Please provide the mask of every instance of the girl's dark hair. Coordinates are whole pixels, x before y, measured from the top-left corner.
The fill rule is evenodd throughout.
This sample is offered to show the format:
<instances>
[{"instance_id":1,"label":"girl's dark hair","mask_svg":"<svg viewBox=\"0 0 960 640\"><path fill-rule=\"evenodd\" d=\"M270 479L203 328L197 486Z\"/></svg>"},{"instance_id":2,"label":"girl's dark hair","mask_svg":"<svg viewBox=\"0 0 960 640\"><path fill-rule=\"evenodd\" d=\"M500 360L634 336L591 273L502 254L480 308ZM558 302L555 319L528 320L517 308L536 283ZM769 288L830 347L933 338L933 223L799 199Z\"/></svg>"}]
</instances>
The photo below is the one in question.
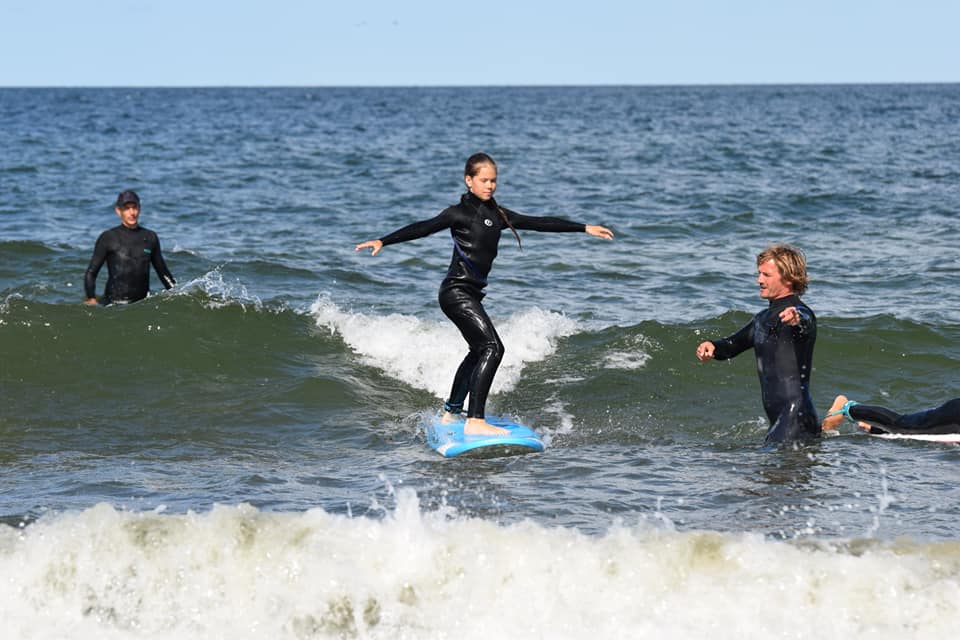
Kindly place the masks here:
<instances>
[{"instance_id":1,"label":"girl's dark hair","mask_svg":"<svg viewBox=\"0 0 960 640\"><path fill-rule=\"evenodd\" d=\"M465 177L473 177L477 175L481 166L486 165L490 165L496 170L497 166L492 157L481 151L470 156L465 163L464 174ZM510 228L518 243L522 251L522 243L519 235L517 231L510 222L505 212L497 204L497 210L504 223Z\"/></svg>"}]
</instances>

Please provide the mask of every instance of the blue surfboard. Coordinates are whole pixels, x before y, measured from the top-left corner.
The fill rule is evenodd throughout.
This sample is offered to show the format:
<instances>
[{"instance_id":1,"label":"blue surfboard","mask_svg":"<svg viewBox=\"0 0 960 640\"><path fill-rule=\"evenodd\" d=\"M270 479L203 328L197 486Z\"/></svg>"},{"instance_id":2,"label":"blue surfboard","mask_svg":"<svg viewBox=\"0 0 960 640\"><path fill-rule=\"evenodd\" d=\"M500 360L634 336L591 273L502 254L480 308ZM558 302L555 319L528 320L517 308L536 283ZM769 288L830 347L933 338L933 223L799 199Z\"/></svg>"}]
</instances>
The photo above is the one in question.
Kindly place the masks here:
<instances>
[{"instance_id":1,"label":"blue surfboard","mask_svg":"<svg viewBox=\"0 0 960 640\"><path fill-rule=\"evenodd\" d=\"M465 435L463 431L465 421L461 419L448 424L442 424L439 415L426 424L426 436L428 445L445 457L454 457L463 455L473 457L497 457L540 452L545 448L543 441L533 430L526 426L512 421L508 418L487 416L486 421L492 425L508 429L510 433L502 435Z\"/></svg>"}]
</instances>

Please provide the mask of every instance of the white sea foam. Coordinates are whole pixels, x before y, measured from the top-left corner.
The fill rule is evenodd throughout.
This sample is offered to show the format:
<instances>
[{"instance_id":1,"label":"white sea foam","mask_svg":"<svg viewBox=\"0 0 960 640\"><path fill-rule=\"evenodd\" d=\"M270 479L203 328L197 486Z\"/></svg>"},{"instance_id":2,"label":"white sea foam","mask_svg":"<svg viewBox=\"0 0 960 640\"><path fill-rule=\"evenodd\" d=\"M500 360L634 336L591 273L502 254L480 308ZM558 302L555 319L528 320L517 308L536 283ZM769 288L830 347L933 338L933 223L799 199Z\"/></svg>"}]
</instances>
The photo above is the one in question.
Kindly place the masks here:
<instances>
[{"instance_id":1,"label":"white sea foam","mask_svg":"<svg viewBox=\"0 0 960 640\"><path fill-rule=\"evenodd\" d=\"M444 317L427 320L408 315L394 314L385 316L369 315L344 311L323 296L310 307L318 325L338 334L362 359L364 363L378 368L409 385L426 390L442 398L449 392L451 382L460 362L467 352L466 344L455 326ZM506 347L506 352L491 389L491 394L513 389L519 380L522 369L528 363L542 360L555 352L557 339L575 333L578 328L576 322L560 314L534 308L519 312L497 322L497 329Z\"/></svg>"},{"instance_id":2,"label":"white sea foam","mask_svg":"<svg viewBox=\"0 0 960 640\"><path fill-rule=\"evenodd\" d=\"M255 309L263 309L263 304L260 298L250 293L245 285L239 280L229 281L224 278L221 268L217 267L199 277L178 285L177 292L188 293L195 290L203 291L210 297L206 304L209 308L219 308L236 304L245 307L249 305Z\"/></svg>"},{"instance_id":3,"label":"white sea foam","mask_svg":"<svg viewBox=\"0 0 960 640\"><path fill-rule=\"evenodd\" d=\"M555 400L547 404L544 408L544 414L552 416L553 420L558 426L551 428L541 427L540 432L543 440L548 447L552 444L553 437L559 435L567 435L574 432L575 429L573 416L567 410L566 404L559 400Z\"/></svg>"},{"instance_id":4,"label":"white sea foam","mask_svg":"<svg viewBox=\"0 0 960 640\"><path fill-rule=\"evenodd\" d=\"M650 351L660 348L658 344L645 336L635 336L629 340L628 348L610 352L604 357L603 366L609 369L635 370L644 368L651 358Z\"/></svg>"},{"instance_id":5,"label":"white sea foam","mask_svg":"<svg viewBox=\"0 0 960 640\"><path fill-rule=\"evenodd\" d=\"M757 535L675 531L652 518L635 526L616 526L601 537L527 522L511 525L422 511L412 490L400 491L395 509L380 520L333 515L318 509L300 513L268 513L246 506L222 506L202 514L126 513L102 504L79 513L46 517L23 530L0 526L0 615L6 638L124 639L129 638L258 638L689 638L940 638L951 637L960 618L960 550L953 544L851 542L832 546L807 546L767 540Z\"/></svg>"},{"instance_id":6,"label":"white sea foam","mask_svg":"<svg viewBox=\"0 0 960 640\"><path fill-rule=\"evenodd\" d=\"M650 359L650 355L641 351L637 351L623 352L620 351L607 354L604 359L604 364L605 368L614 369L633 370L642 369Z\"/></svg>"}]
</instances>

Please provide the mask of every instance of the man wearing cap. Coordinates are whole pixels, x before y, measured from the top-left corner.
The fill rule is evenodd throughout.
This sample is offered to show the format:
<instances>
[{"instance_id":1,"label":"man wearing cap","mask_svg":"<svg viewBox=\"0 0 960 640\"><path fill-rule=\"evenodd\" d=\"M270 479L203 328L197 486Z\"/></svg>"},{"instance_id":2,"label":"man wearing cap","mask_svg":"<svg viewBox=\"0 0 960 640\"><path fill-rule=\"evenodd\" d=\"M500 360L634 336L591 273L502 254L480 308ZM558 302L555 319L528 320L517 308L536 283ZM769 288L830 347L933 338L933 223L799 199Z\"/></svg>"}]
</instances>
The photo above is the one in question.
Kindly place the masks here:
<instances>
[{"instance_id":1,"label":"man wearing cap","mask_svg":"<svg viewBox=\"0 0 960 640\"><path fill-rule=\"evenodd\" d=\"M171 289L176 283L162 256L159 240L156 233L139 225L140 199L135 191L123 191L118 196L114 209L121 220L121 224L102 233L97 240L92 258L85 274L84 284L87 304L97 304L96 291L96 278L103 263L107 262L108 276L102 304L133 302L145 298L149 292L149 269L152 264L165 288Z\"/></svg>"}]
</instances>

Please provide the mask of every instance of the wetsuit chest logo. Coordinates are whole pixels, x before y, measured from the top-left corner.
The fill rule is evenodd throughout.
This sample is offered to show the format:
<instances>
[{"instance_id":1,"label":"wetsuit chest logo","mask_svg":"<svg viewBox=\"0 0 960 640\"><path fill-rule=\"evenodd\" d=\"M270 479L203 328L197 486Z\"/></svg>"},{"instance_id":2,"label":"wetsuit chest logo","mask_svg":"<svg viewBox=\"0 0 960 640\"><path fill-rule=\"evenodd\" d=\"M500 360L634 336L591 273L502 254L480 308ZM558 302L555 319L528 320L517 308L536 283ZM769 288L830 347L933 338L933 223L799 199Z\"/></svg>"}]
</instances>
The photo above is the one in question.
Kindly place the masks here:
<instances>
[{"instance_id":1,"label":"wetsuit chest logo","mask_svg":"<svg viewBox=\"0 0 960 640\"><path fill-rule=\"evenodd\" d=\"M484 224L488 227L492 227L493 225L493 221L487 218L486 218L483 220Z\"/></svg>"}]
</instances>

